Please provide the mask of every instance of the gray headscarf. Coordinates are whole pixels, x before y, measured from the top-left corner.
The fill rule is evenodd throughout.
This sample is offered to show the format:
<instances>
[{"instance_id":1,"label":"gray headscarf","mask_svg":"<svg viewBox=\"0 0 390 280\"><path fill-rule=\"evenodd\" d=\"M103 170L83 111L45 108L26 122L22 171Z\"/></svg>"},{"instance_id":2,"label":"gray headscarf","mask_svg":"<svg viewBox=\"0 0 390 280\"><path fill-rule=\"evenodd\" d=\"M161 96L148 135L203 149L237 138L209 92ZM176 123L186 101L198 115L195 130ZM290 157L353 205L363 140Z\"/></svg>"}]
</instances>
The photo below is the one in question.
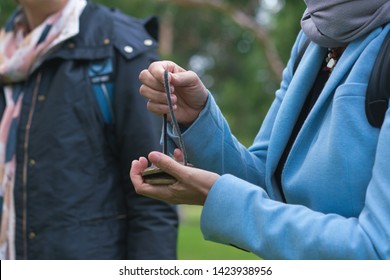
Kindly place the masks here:
<instances>
[{"instance_id":1,"label":"gray headscarf","mask_svg":"<svg viewBox=\"0 0 390 280\"><path fill-rule=\"evenodd\" d=\"M305 0L307 8L301 20L301 25L304 32L311 40L324 47L335 47L342 46L355 39L386 23L390 22L390 0Z\"/></svg>"}]
</instances>

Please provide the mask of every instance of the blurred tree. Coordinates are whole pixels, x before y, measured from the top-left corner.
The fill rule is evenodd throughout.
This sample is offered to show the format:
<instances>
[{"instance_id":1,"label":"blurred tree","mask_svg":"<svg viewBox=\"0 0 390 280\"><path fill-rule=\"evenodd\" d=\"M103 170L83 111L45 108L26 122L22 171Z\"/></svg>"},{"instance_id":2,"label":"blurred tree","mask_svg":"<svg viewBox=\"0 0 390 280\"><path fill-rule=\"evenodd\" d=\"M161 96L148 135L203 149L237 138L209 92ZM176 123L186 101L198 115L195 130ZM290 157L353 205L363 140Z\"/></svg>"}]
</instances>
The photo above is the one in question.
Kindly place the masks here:
<instances>
[{"instance_id":1,"label":"blurred tree","mask_svg":"<svg viewBox=\"0 0 390 280\"><path fill-rule=\"evenodd\" d=\"M233 132L245 145L250 145L253 138L257 132L279 85L281 72L289 56L292 44L300 28L299 21L305 7L304 1L299 0L151 0L92 0L92 2L105 4L110 7L117 7L128 14L138 17L144 17L155 14L160 20L160 52L162 59L170 59L187 68L196 71L213 94L230 124ZM3 24L15 6L14 0L0 0L0 23Z\"/></svg>"},{"instance_id":2,"label":"blurred tree","mask_svg":"<svg viewBox=\"0 0 390 280\"><path fill-rule=\"evenodd\" d=\"M7 18L15 8L17 6L15 0L1 0L0 3L0 25L3 26Z\"/></svg>"}]
</instances>

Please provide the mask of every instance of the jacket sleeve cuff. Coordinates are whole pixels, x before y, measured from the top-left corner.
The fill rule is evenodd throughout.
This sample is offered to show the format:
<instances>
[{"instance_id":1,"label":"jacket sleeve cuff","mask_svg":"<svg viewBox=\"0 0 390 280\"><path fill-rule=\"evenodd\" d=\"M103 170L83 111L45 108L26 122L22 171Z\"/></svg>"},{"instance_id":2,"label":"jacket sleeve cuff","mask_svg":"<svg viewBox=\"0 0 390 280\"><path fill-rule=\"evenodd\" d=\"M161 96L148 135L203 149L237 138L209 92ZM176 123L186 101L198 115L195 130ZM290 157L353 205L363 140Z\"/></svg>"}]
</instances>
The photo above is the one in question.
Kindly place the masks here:
<instances>
[{"instance_id":1,"label":"jacket sleeve cuff","mask_svg":"<svg viewBox=\"0 0 390 280\"><path fill-rule=\"evenodd\" d=\"M204 238L211 241L234 246L246 251L250 251L245 241L248 236L242 236L242 226L243 221L249 222L250 220L246 216L251 210L246 211L244 208L252 208L253 204L252 198L267 197L265 191L261 188L229 174L227 174L220 177L213 186L208 195L202 211L200 225Z\"/></svg>"},{"instance_id":2,"label":"jacket sleeve cuff","mask_svg":"<svg viewBox=\"0 0 390 280\"><path fill-rule=\"evenodd\" d=\"M205 141L205 137L211 137L212 140L215 131L218 130L218 120L222 115L211 93L209 91L208 99L205 106L193 124L185 129L182 133L183 140L185 146L191 147L191 150L197 151L201 150L205 150L209 141ZM173 131L173 127L168 123L168 151L172 153L175 148L179 147L179 142L178 135Z\"/></svg>"}]
</instances>

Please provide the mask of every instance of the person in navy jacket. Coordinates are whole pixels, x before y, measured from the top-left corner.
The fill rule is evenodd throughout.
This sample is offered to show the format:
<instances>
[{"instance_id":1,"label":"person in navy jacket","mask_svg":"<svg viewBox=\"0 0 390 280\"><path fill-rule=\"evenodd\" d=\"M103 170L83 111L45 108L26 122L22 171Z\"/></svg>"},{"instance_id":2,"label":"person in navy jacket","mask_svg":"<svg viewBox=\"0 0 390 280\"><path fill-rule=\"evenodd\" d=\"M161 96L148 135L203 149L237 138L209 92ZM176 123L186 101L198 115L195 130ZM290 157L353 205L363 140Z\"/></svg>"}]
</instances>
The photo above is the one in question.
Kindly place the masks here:
<instances>
[{"instance_id":1,"label":"person in navy jacket","mask_svg":"<svg viewBox=\"0 0 390 280\"><path fill-rule=\"evenodd\" d=\"M0 138L0 172L2 211L0 250L2 259L176 259L176 249L178 219L175 206L136 194L128 176L128 167L132 160L159 148L160 119L146 110L146 101L139 93L139 72L157 59L157 23L154 18L138 19L125 15L116 9L112 9L83 0L19 0L19 6L0 34L0 111L1 115ZM109 111L102 110L94 89L96 85L107 94L102 104L108 106ZM99 73L99 64L104 71L101 76L89 75L95 70Z\"/></svg>"}]
</instances>

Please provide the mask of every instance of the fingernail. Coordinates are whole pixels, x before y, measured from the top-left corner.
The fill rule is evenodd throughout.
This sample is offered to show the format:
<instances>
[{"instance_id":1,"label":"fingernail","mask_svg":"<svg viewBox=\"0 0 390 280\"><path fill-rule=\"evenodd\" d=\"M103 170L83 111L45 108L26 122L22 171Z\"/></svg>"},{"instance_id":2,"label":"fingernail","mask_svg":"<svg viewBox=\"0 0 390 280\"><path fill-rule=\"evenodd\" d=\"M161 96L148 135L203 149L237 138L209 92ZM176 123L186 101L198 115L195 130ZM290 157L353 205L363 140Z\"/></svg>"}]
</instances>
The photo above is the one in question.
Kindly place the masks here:
<instances>
[{"instance_id":1,"label":"fingernail","mask_svg":"<svg viewBox=\"0 0 390 280\"><path fill-rule=\"evenodd\" d=\"M161 159L161 153L157 152L152 152L150 155L150 159L155 162L159 162Z\"/></svg>"}]
</instances>

